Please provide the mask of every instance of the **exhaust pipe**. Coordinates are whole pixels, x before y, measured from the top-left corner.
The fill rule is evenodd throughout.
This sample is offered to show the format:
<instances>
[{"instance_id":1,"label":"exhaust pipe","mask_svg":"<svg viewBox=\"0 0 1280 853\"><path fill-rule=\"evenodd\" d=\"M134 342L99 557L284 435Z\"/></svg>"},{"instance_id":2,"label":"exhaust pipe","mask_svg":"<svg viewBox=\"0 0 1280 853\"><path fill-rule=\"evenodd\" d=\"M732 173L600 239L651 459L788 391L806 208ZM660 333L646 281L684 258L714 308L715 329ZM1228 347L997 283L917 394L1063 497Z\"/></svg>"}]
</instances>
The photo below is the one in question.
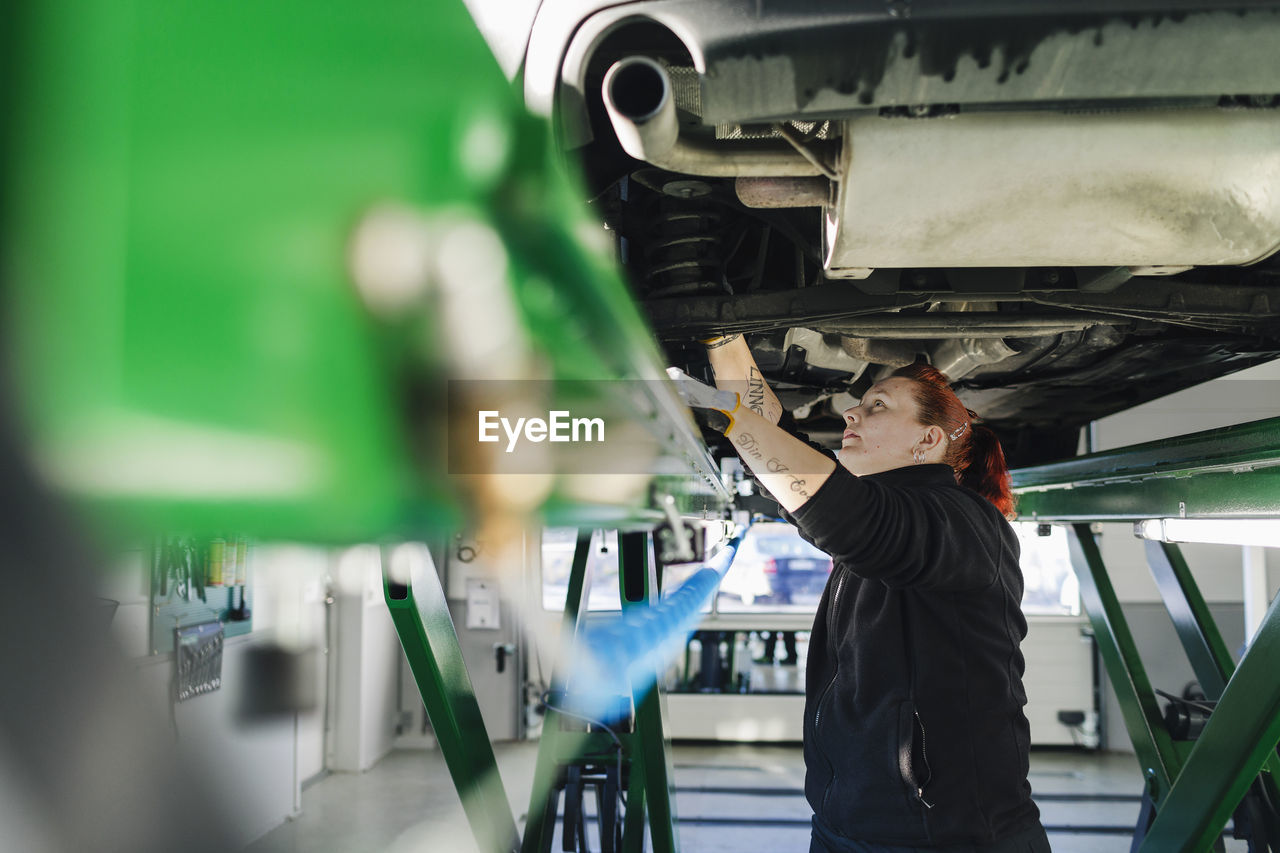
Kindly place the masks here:
<instances>
[{"instance_id":1,"label":"exhaust pipe","mask_svg":"<svg viewBox=\"0 0 1280 853\"><path fill-rule=\"evenodd\" d=\"M650 58L637 56L619 60L606 73L603 83L604 105L620 143L630 156L673 172L712 177L810 177L822 174L818 166L808 161L788 144L765 143L759 144L713 145L681 137L669 77L664 67Z\"/></svg>"}]
</instances>

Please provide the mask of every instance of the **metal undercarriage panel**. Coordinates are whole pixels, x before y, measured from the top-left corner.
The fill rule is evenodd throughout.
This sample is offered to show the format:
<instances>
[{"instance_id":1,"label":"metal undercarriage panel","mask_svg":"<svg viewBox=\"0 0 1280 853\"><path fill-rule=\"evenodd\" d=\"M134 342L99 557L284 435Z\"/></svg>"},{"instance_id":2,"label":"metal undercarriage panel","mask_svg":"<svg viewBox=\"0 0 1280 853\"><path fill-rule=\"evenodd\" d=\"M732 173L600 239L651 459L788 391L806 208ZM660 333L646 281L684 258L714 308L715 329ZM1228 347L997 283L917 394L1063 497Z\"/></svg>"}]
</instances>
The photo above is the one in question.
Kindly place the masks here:
<instances>
[{"instance_id":1,"label":"metal undercarriage panel","mask_svg":"<svg viewBox=\"0 0 1280 853\"><path fill-rule=\"evenodd\" d=\"M1021 465L1074 453L1076 430L1090 420L1280 355L1280 175L1280 3L1169 3L811 2L765 5L745 0L648 0L636 3L544 2L531 34L524 72L526 99L536 110L556 113L560 145L580 154L600 213L616 235L632 287L673 358L697 372L702 350L688 342L715 332L746 331L765 375L814 436L836 433L838 409L894 367L922 358L947 370L966 402L999 431Z\"/></svg>"},{"instance_id":2,"label":"metal undercarriage panel","mask_svg":"<svg viewBox=\"0 0 1280 853\"><path fill-rule=\"evenodd\" d=\"M1223 94L1280 92L1280 55L1273 49L1280 34L1280 13L1273 2L1094 2L1066 4L1044 0L1017 3L917 1L799 2L763 6L752 0L663 0L618 4L595 1L543 3L532 32L524 72L526 100L534 110L550 115L559 103L570 140L590 138L579 109L586 105L589 68L595 48L621 28L654 22L673 33L685 47L701 77L702 121L707 124L848 115L860 111L928 104L999 105L1079 101L1216 98Z\"/></svg>"}]
</instances>

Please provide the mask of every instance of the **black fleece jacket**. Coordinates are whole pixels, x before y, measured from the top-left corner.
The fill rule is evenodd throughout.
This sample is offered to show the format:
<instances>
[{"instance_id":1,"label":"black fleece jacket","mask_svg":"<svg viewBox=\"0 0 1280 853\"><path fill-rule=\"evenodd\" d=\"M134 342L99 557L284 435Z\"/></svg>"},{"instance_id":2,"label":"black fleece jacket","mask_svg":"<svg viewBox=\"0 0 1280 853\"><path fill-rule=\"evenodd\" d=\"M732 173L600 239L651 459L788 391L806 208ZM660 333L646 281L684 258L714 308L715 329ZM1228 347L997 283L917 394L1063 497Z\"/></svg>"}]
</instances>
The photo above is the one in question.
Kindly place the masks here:
<instances>
[{"instance_id":1,"label":"black fleece jacket","mask_svg":"<svg viewBox=\"0 0 1280 853\"><path fill-rule=\"evenodd\" d=\"M987 500L957 483L950 466L919 465L857 478L841 466L791 518L805 538L833 556L834 568L817 611L808 653L805 733L806 795L819 821L831 832L858 841L910 846L989 843L1037 825L1039 815L1027 783L1029 734L1022 677L1025 662L1018 646L1028 628L1020 608L1023 587L1017 538L1010 525Z\"/></svg>"}]
</instances>

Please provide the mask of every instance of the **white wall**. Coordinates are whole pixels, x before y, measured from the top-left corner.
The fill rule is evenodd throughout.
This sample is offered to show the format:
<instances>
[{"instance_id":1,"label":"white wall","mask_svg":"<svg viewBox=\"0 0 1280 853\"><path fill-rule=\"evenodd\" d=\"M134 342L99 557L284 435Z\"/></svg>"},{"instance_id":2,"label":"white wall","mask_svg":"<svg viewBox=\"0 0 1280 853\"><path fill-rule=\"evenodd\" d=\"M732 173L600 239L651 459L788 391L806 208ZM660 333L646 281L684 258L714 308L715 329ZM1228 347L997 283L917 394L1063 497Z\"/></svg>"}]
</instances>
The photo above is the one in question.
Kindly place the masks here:
<instances>
[{"instance_id":1,"label":"white wall","mask_svg":"<svg viewBox=\"0 0 1280 853\"><path fill-rule=\"evenodd\" d=\"M1280 416L1280 362L1273 362L1155 400L1097 422L1093 434L1099 451L1221 427ZM1100 542L1101 552L1154 687L1177 693L1193 677L1146 563L1142 541L1133 536L1130 524L1104 524ZM1234 545L1183 545L1182 550L1201 591L1215 617L1228 647L1236 654L1243 642L1243 549ZM1133 751L1114 692L1108 683L1104 718L1107 728L1103 745L1110 749ZM1280 551L1267 548L1268 592L1273 599L1280 587Z\"/></svg>"},{"instance_id":2,"label":"white wall","mask_svg":"<svg viewBox=\"0 0 1280 853\"><path fill-rule=\"evenodd\" d=\"M329 770L361 772L369 769L394 746L399 708L399 671L403 654L383 593L382 571L379 548L363 544L337 555L337 626L333 639L332 654L337 657L334 663L333 720L328 756Z\"/></svg>"},{"instance_id":3,"label":"white wall","mask_svg":"<svg viewBox=\"0 0 1280 853\"><path fill-rule=\"evenodd\" d=\"M170 706L174 663L172 653L150 654L149 571L146 552L140 548L121 555L104 580L99 595L121 602L112 623L112 633L134 666L142 692L157 708L170 715L171 727L156 732L155 737L175 739L180 752L208 769L221 796L221 805L237 817L235 825L228 828L238 842L246 845L285 821L300 810L299 741L299 715L246 725L239 717L247 658L253 645L276 637L281 613L309 612L312 622L316 617L315 605L305 612L305 604L316 597L317 583L327 574L329 554L315 547L257 547L253 551L250 575L249 603L253 612L253 630L249 634L228 638L224 645L221 689ZM280 590L267 580L283 567L288 576L311 583L292 583ZM301 626L304 633L316 631L314 623ZM282 602L283 595L297 596L297 602Z\"/></svg>"}]
</instances>

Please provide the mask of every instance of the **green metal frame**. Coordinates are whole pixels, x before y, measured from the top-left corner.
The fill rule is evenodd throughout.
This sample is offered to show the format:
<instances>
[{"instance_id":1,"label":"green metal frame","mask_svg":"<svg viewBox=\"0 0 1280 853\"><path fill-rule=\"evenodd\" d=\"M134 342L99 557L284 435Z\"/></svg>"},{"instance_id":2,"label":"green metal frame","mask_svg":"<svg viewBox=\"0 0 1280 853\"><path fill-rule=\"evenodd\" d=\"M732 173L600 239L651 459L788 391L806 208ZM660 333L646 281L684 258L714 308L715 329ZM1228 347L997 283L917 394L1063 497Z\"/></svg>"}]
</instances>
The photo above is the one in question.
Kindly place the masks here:
<instances>
[{"instance_id":1,"label":"green metal frame","mask_svg":"<svg viewBox=\"0 0 1280 853\"><path fill-rule=\"evenodd\" d=\"M1220 701L1235 671L1236 666L1199 590L1179 547L1172 543L1149 541L1145 543L1148 563L1170 616L1199 683L1208 701ZM1262 788L1270 802L1280 804L1280 758L1273 749L1265 759L1256 784ZM1270 837L1280 838L1280 819L1272 818L1267 828Z\"/></svg>"},{"instance_id":2,"label":"green metal frame","mask_svg":"<svg viewBox=\"0 0 1280 853\"><path fill-rule=\"evenodd\" d=\"M1147 540L1145 547L1147 562L1196 677L1207 698L1216 701L1221 695L1235 667L1231 654L1221 636L1179 547L1175 544Z\"/></svg>"},{"instance_id":3,"label":"green metal frame","mask_svg":"<svg viewBox=\"0 0 1280 853\"><path fill-rule=\"evenodd\" d=\"M1102 659L1114 688L1152 800L1158 805L1178 776L1182 763L1180 751L1166 729L1157 700L1102 559L1095 537L1087 524L1072 525L1073 536L1069 537L1072 561L1080 582L1081 597L1092 626Z\"/></svg>"},{"instance_id":4,"label":"green metal frame","mask_svg":"<svg viewBox=\"0 0 1280 853\"><path fill-rule=\"evenodd\" d=\"M563 716L553 705L547 705L545 712L527 818L521 849L522 853L540 853L551 849L557 816L558 797L554 796L557 778L563 763L583 755L609 748L604 735L565 730ZM582 609L589 596L590 578L586 570L591 541L591 530L583 529L578 534L570 574L558 652L552 670L550 693L554 695L564 688L562 666L566 662L581 621Z\"/></svg>"},{"instance_id":5,"label":"green metal frame","mask_svg":"<svg viewBox=\"0 0 1280 853\"><path fill-rule=\"evenodd\" d=\"M1012 473L1022 518L1072 525L1071 550L1083 601L1143 771L1154 814L1150 827L1138 827L1142 851L1203 851L1213 846L1251 785L1256 785L1278 804L1276 747L1280 736L1280 602L1274 603L1238 667L1234 663L1178 546L1153 542L1146 543L1147 560L1181 643L1207 698L1218 702L1199 738L1191 743L1171 740L1088 521L1128 521L1164 517L1211 518L1280 518L1280 419L1272 419L1105 452ZM1273 818L1267 832L1276 834Z\"/></svg>"},{"instance_id":6,"label":"green metal frame","mask_svg":"<svg viewBox=\"0 0 1280 853\"><path fill-rule=\"evenodd\" d=\"M624 829L624 853L638 853L642 850L641 825L646 814L654 853L679 853L673 767L669 740L667 736L665 699L659 686L661 673L656 673L652 683L633 685L636 748L631 757L632 769L628 797L627 823ZM633 532L620 535L620 587L624 612L648 607L660 598L661 580L652 557L652 535L647 533Z\"/></svg>"},{"instance_id":7,"label":"green metal frame","mask_svg":"<svg viewBox=\"0 0 1280 853\"><path fill-rule=\"evenodd\" d=\"M3 326L13 357L13 404L44 472L88 513L104 540L126 544L168 529L210 536L233 529L259 539L343 544L457 529L470 507L443 454L421 454L419 448L445 446L445 378L545 378L552 397L571 379L631 385L627 425L647 432L659 452L681 463L647 479L689 511L717 511L729 500L694 423L667 380L660 348L621 276L608 239L583 200L587 195L553 147L549 123L526 112L461 2L375 4L322 14L306 3L164 2L157 0L52 0L23 4L11 42L19 48L0 167L6 259L11 259ZM387 314L367 307L350 258L358 227L381 204L417 217L439 239L459 224L492 237L503 273L492 308L468 333L501 335L520 350L519 367L453 364L441 291ZM539 511L571 524L658 525L663 518L646 477L634 477L634 489L587 492L558 477ZM514 317L514 335L484 323L498 315Z\"/></svg>"},{"instance_id":8,"label":"green metal frame","mask_svg":"<svg viewBox=\"0 0 1280 853\"><path fill-rule=\"evenodd\" d=\"M509 802L463 657L439 576L430 560L416 561L408 585L400 584L384 573L384 592L393 622L422 697L436 737L481 853L513 853L520 849L519 836ZM389 570L391 563L385 554L383 564Z\"/></svg>"},{"instance_id":9,"label":"green metal frame","mask_svg":"<svg viewBox=\"0 0 1280 853\"><path fill-rule=\"evenodd\" d=\"M1280 596L1269 609L1260 630L1231 677L1211 717L1186 760L1181 775L1159 808L1141 849L1145 851L1202 851L1218 836L1242 797L1268 762L1274 761L1280 732ZM1266 779L1274 788L1275 778L1268 772Z\"/></svg>"},{"instance_id":10,"label":"green metal frame","mask_svg":"<svg viewBox=\"0 0 1280 853\"><path fill-rule=\"evenodd\" d=\"M674 803L674 781L662 694L656 685L647 684L633 689L634 730L615 732L621 744L628 799L623 822L622 852L639 853L645 850L646 831L656 853L678 853L679 846ZM606 754L613 746L612 739L602 732L575 731L565 726L565 715L549 705L544 718L526 827L521 848L522 853L549 853L553 841L559 802L556 790L562 767L582 761L585 757ZM661 593L655 565L650 558L651 534L640 531L619 534L619 578L624 611L651 606ZM586 569L591 537L589 529L580 531L572 565L556 665L553 669L551 693L560 694L567 682L562 669L582 625L590 581Z\"/></svg>"},{"instance_id":11,"label":"green metal frame","mask_svg":"<svg viewBox=\"0 0 1280 853\"><path fill-rule=\"evenodd\" d=\"M1020 469L1013 472L1013 486L1018 499L1020 517L1031 520L1069 522L1073 521L1134 520L1161 517L1216 518L1280 518L1280 417L1087 455L1048 465Z\"/></svg>"},{"instance_id":12,"label":"green metal frame","mask_svg":"<svg viewBox=\"0 0 1280 853\"><path fill-rule=\"evenodd\" d=\"M408 585L383 577L386 600L447 765L482 853L550 853L558 812L557 782L564 766L602 755L616 747L605 731L576 731L565 723L573 716L547 704L524 835L518 832L463 658L441 583L433 565L427 559L414 564ZM623 829L622 852L643 853L648 838L655 853L679 853L673 767L666 723L665 699L655 677L633 685L634 729L617 733L628 794ZM649 607L660 599L661 583L652 552L652 533L632 530L619 535L619 582L624 613ZM562 670L581 627L590 584L587 566L592 532L580 530L572 562L558 654L552 675L551 693L558 694L568 682ZM383 561L389 572L390 558Z\"/></svg>"}]
</instances>

